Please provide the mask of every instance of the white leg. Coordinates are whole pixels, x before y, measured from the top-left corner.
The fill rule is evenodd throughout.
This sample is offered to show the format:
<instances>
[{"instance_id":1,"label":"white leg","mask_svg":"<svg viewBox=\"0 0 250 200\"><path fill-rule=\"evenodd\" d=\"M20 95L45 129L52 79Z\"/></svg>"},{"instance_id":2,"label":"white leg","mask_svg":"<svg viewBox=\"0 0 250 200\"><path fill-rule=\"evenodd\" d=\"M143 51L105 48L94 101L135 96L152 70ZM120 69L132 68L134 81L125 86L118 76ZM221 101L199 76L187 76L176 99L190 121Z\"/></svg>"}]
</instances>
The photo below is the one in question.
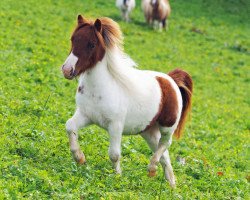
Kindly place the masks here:
<instances>
[{"instance_id":1,"label":"white leg","mask_svg":"<svg viewBox=\"0 0 250 200\"><path fill-rule=\"evenodd\" d=\"M110 159L112 162L113 166L116 171L116 173L121 174L120 162L121 152L121 143L123 128L123 124L118 122L114 123L114 122L109 125L108 133L109 132L110 139L109 154Z\"/></svg>"},{"instance_id":2,"label":"white leg","mask_svg":"<svg viewBox=\"0 0 250 200\"><path fill-rule=\"evenodd\" d=\"M169 23L168 19L166 19L165 24L165 30L167 31L169 28Z\"/></svg>"},{"instance_id":3,"label":"white leg","mask_svg":"<svg viewBox=\"0 0 250 200\"><path fill-rule=\"evenodd\" d=\"M66 130L68 134L69 140L70 149L72 153L72 155L75 161L80 164L84 164L86 162L85 157L83 153L80 149L80 147L78 143L78 136L77 131L81 128L85 126L89 123L89 120L81 113L80 112L78 108L75 113L66 123Z\"/></svg>"},{"instance_id":4,"label":"white leg","mask_svg":"<svg viewBox=\"0 0 250 200\"><path fill-rule=\"evenodd\" d=\"M170 158L168 149L166 149L161 158L160 161L164 170L164 174L166 179L169 181L170 185L170 186L174 188L176 183L176 179L174 175L173 169L172 167Z\"/></svg>"},{"instance_id":5,"label":"white leg","mask_svg":"<svg viewBox=\"0 0 250 200\"><path fill-rule=\"evenodd\" d=\"M122 15L122 20L126 21L124 20L126 20L125 11L123 10L121 11Z\"/></svg>"},{"instance_id":6,"label":"white leg","mask_svg":"<svg viewBox=\"0 0 250 200\"><path fill-rule=\"evenodd\" d=\"M127 9L125 12L125 21L128 22L129 22L129 13Z\"/></svg>"},{"instance_id":7,"label":"white leg","mask_svg":"<svg viewBox=\"0 0 250 200\"><path fill-rule=\"evenodd\" d=\"M161 136L158 125L155 125L146 131L141 134L142 136L147 142L152 151L155 152L158 150L158 146ZM166 149L164 153L162 154L160 158L160 162L163 168L165 177L169 182L171 186L171 187L175 187L175 177L174 175L168 150ZM159 159L157 156L155 159L156 161L153 165L152 162L153 157L149 166L149 176L154 176L156 173L156 165L159 161ZM172 141L172 137L171 137L167 146L169 147L170 146Z\"/></svg>"},{"instance_id":8,"label":"white leg","mask_svg":"<svg viewBox=\"0 0 250 200\"><path fill-rule=\"evenodd\" d=\"M157 30L157 23L159 23L155 20L153 20L152 24L153 22L153 26L154 30Z\"/></svg>"},{"instance_id":9,"label":"white leg","mask_svg":"<svg viewBox=\"0 0 250 200\"><path fill-rule=\"evenodd\" d=\"M159 29L158 29L161 33L163 25L161 21L159 21L158 24Z\"/></svg>"},{"instance_id":10,"label":"white leg","mask_svg":"<svg viewBox=\"0 0 250 200\"><path fill-rule=\"evenodd\" d=\"M161 136L158 145L157 149L153 155L150 161L149 168L149 176L155 176L156 174L157 165L161 157L167 148L171 145L172 139L172 134L168 131L162 131L162 128L161 131Z\"/></svg>"}]
</instances>

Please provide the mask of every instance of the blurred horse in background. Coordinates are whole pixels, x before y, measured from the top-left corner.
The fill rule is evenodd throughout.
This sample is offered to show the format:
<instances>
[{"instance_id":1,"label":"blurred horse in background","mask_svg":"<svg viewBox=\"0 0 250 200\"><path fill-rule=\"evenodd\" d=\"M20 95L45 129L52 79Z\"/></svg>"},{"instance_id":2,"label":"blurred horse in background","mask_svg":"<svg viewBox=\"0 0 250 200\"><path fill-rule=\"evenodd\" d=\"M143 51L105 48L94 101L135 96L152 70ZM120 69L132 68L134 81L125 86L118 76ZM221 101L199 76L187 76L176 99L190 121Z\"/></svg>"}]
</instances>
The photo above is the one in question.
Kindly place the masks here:
<instances>
[{"instance_id":1,"label":"blurred horse in background","mask_svg":"<svg viewBox=\"0 0 250 200\"><path fill-rule=\"evenodd\" d=\"M116 0L116 7L120 9L122 18L124 21L129 22L130 19L129 16L132 11L135 7L136 3L135 4L135 0Z\"/></svg>"},{"instance_id":2,"label":"blurred horse in background","mask_svg":"<svg viewBox=\"0 0 250 200\"><path fill-rule=\"evenodd\" d=\"M147 23L151 25L152 23L155 30L156 29L162 30L162 28L167 28L168 22L168 17L170 16L171 10L170 5L168 0L142 0L141 6L144 13L145 18Z\"/></svg>"}]
</instances>

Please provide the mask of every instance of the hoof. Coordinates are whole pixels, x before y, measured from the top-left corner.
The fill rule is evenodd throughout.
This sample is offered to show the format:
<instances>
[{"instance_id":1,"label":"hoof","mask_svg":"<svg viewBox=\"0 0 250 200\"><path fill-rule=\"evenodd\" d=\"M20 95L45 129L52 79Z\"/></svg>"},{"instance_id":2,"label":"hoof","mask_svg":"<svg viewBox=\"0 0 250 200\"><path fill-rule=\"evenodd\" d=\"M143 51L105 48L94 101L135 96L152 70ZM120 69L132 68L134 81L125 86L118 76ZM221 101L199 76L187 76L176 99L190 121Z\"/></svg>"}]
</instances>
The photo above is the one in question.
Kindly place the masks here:
<instances>
[{"instance_id":1,"label":"hoof","mask_svg":"<svg viewBox=\"0 0 250 200\"><path fill-rule=\"evenodd\" d=\"M83 156L77 161L76 162L81 165L82 165L86 163L86 160L84 156Z\"/></svg>"},{"instance_id":2,"label":"hoof","mask_svg":"<svg viewBox=\"0 0 250 200\"><path fill-rule=\"evenodd\" d=\"M122 170L121 169L117 169L115 170L116 174L122 175Z\"/></svg>"},{"instance_id":3,"label":"hoof","mask_svg":"<svg viewBox=\"0 0 250 200\"><path fill-rule=\"evenodd\" d=\"M176 184L174 183L170 183L171 188L174 189L176 188Z\"/></svg>"},{"instance_id":4,"label":"hoof","mask_svg":"<svg viewBox=\"0 0 250 200\"><path fill-rule=\"evenodd\" d=\"M157 168L157 166L155 165L150 164L148 168L148 176L150 177L152 177L156 176Z\"/></svg>"},{"instance_id":5,"label":"hoof","mask_svg":"<svg viewBox=\"0 0 250 200\"><path fill-rule=\"evenodd\" d=\"M164 169L165 175L165 177L168 181L170 185L173 189L176 187L176 179L172 170L173 169L170 170L166 168Z\"/></svg>"},{"instance_id":6,"label":"hoof","mask_svg":"<svg viewBox=\"0 0 250 200\"><path fill-rule=\"evenodd\" d=\"M174 175L172 178L168 180L170 185L172 189L176 188L176 183Z\"/></svg>"},{"instance_id":7,"label":"hoof","mask_svg":"<svg viewBox=\"0 0 250 200\"><path fill-rule=\"evenodd\" d=\"M79 150L75 151L72 151L72 154L74 159L78 164L82 165L86 163L85 155Z\"/></svg>"},{"instance_id":8,"label":"hoof","mask_svg":"<svg viewBox=\"0 0 250 200\"><path fill-rule=\"evenodd\" d=\"M149 170L148 172L148 176L151 177L157 176L156 175L156 170Z\"/></svg>"}]
</instances>

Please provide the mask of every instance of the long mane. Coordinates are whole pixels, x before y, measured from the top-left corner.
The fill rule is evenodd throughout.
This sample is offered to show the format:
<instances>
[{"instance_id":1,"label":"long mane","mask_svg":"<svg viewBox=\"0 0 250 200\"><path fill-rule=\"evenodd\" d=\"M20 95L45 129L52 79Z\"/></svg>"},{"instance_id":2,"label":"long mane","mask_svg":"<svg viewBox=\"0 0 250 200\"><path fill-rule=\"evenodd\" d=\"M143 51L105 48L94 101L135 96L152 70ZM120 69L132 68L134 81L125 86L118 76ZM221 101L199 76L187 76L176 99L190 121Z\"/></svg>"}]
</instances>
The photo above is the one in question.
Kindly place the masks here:
<instances>
[{"instance_id":1,"label":"long mane","mask_svg":"<svg viewBox=\"0 0 250 200\"><path fill-rule=\"evenodd\" d=\"M135 92L138 84L136 76L136 69L137 65L123 50L123 37L122 32L119 26L116 22L111 19L106 17L99 18L102 27L101 29L101 33L95 32L99 40L103 45L106 52L105 56L107 60L107 68L112 76L117 82L119 84L129 92L131 93ZM88 19L84 19L84 23L81 26L88 24L92 26L94 25L94 20ZM80 27L78 26L76 29Z\"/></svg>"},{"instance_id":2,"label":"long mane","mask_svg":"<svg viewBox=\"0 0 250 200\"><path fill-rule=\"evenodd\" d=\"M119 26L116 22L109 18L103 17L104 18L100 18L100 19L102 23L102 35L104 40L106 53L107 63L108 63L107 67L110 73L117 82L122 86L131 92L136 86L135 71L134 67L137 67L137 65L128 55L124 53L123 48L123 36Z\"/></svg>"},{"instance_id":3,"label":"long mane","mask_svg":"<svg viewBox=\"0 0 250 200\"><path fill-rule=\"evenodd\" d=\"M110 49L116 46L117 47L121 50L123 50L123 36L119 26L116 22L111 19L106 17L105 17L100 18L100 19L102 23L102 34L106 48Z\"/></svg>"}]
</instances>

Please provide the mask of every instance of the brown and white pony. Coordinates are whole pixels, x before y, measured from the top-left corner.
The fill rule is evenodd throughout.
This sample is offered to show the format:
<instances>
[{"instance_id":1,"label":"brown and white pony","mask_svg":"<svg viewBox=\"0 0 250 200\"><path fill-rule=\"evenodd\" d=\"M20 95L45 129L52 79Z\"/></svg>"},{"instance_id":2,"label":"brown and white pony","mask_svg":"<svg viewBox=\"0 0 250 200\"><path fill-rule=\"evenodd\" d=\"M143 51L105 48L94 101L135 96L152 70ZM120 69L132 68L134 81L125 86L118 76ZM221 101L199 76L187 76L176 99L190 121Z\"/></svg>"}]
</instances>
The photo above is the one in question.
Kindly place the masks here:
<instances>
[{"instance_id":1,"label":"brown and white pony","mask_svg":"<svg viewBox=\"0 0 250 200\"><path fill-rule=\"evenodd\" d=\"M78 17L78 23L72 35L71 40L72 44L70 54L63 65L62 71L66 79L72 79L79 75L79 83L76 95L76 110L74 115L66 122L66 129L68 134L71 152L76 162L81 163L85 163L85 157L79 146L77 131L81 128L91 124L96 124L108 131L110 137L109 156L117 173L121 173L120 163L121 151L121 142L122 134L140 134L146 141L154 153L148 166L149 176L155 176L157 165L160 162L164 170L165 177L169 181L171 186L175 187L175 178L171 164L168 150L172 142L172 135L180 136L185 123L186 117L191 106L192 86L192 80L189 74L182 70L178 69L171 71L168 75L163 73L153 71L141 70L135 68L136 64L123 51L123 40L121 31L117 23L108 18L99 18L94 21L85 19L80 14Z\"/></svg>"},{"instance_id":2,"label":"brown and white pony","mask_svg":"<svg viewBox=\"0 0 250 200\"><path fill-rule=\"evenodd\" d=\"M170 5L168 0L142 0L141 6L144 13L145 18L147 23L149 24L153 24L154 28L157 29L162 30L162 28L166 28L167 26L167 20L170 15L171 11Z\"/></svg>"}]
</instances>

